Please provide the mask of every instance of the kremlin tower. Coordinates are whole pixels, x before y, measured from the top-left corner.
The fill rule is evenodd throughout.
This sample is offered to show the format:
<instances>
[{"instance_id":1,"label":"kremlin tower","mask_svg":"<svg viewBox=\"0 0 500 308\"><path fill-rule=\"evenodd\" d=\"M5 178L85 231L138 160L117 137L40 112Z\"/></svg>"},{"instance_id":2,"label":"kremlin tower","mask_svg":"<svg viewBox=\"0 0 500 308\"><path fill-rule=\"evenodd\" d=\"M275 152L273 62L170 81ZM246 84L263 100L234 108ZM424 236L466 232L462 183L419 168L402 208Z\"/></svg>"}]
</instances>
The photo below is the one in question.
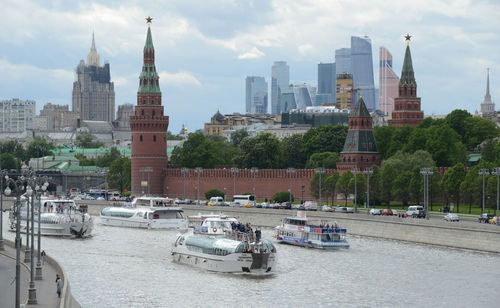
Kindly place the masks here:
<instances>
[{"instance_id":1,"label":"kremlin tower","mask_svg":"<svg viewBox=\"0 0 500 308\"><path fill-rule=\"evenodd\" d=\"M130 125L132 137L131 180L132 193L136 195L144 194L159 195L163 195L163 186L167 164L167 132L169 121L169 117L164 115L164 109L161 103L161 93L159 85L159 78L155 66L154 49L150 26L152 18L148 16L147 20L148 26L146 42L143 51L144 58L142 71L139 77L139 85L134 115L130 116Z\"/></svg>"},{"instance_id":2,"label":"kremlin tower","mask_svg":"<svg viewBox=\"0 0 500 308\"><path fill-rule=\"evenodd\" d=\"M407 125L415 127L423 120L423 111L421 111L421 99L417 95L417 85L415 80L409 44L411 36L408 33L405 37L407 45L399 86L399 96L394 101L394 108L392 112L392 119L387 122L396 127L400 127Z\"/></svg>"}]
</instances>

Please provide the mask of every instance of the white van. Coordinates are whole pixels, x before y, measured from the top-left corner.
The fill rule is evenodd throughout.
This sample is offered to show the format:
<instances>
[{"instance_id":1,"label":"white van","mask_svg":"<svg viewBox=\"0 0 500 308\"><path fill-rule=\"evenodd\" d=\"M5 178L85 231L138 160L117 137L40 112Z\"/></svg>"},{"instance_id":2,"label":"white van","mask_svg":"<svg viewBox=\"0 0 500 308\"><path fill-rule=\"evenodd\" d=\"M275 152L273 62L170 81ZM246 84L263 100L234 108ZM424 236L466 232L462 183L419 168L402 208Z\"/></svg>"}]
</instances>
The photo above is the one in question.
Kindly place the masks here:
<instances>
[{"instance_id":1,"label":"white van","mask_svg":"<svg viewBox=\"0 0 500 308\"><path fill-rule=\"evenodd\" d=\"M305 201L304 204L304 209L307 210L317 211L317 202L313 201Z\"/></svg>"},{"instance_id":2,"label":"white van","mask_svg":"<svg viewBox=\"0 0 500 308\"><path fill-rule=\"evenodd\" d=\"M414 206L409 206L407 211L406 213L408 216L417 215L419 214L419 211L423 211L424 210L423 206L416 205Z\"/></svg>"},{"instance_id":3,"label":"white van","mask_svg":"<svg viewBox=\"0 0 500 308\"><path fill-rule=\"evenodd\" d=\"M218 196L216 197L211 197L208 203L208 206L218 206L223 205L224 200L223 197Z\"/></svg>"}]
</instances>

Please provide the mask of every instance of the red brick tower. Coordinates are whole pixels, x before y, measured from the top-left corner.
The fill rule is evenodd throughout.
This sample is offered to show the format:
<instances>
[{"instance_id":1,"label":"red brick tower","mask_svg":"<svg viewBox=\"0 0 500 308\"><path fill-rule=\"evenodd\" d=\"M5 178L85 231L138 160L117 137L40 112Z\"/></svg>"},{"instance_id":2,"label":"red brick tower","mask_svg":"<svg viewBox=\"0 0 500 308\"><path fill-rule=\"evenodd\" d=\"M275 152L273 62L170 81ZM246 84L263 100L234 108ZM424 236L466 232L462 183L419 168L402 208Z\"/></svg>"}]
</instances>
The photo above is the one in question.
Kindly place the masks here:
<instances>
[{"instance_id":1,"label":"red brick tower","mask_svg":"<svg viewBox=\"0 0 500 308\"><path fill-rule=\"evenodd\" d=\"M394 103L394 108L392 114L392 119L387 122L396 127L401 127L405 125L413 126L417 126L423 119L424 114L421 110L421 98L417 97L417 85L415 80L409 44L411 36L406 34L407 46L403 66L399 87L399 97L395 98Z\"/></svg>"},{"instance_id":2,"label":"red brick tower","mask_svg":"<svg viewBox=\"0 0 500 308\"><path fill-rule=\"evenodd\" d=\"M148 26L147 37L143 52L144 58L142 71L139 77L139 87L137 95L137 104L134 115L130 116L130 124L132 140L131 179L132 193L138 195L142 194L163 195L163 186L165 171L167 164L167 132L169 121L169 117L164 115L164 109L161 103L161 93L159 85L159 77L156 71L154 59L154 49L150 27L152 18L147 17ZM141 186L142 181L147 182L147 186L145 185Z\"/></svg>"}]
</instances>

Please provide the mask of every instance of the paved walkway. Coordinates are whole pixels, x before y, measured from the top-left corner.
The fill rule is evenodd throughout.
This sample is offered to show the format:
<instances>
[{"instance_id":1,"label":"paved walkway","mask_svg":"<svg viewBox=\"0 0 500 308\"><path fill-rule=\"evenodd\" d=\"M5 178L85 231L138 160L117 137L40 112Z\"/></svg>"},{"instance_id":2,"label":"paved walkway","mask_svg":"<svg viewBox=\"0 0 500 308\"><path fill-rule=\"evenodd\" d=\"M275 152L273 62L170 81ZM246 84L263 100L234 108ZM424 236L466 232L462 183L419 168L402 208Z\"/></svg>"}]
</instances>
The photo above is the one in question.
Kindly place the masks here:
<instances>
[{"instance_id":1,"label":"paved walkway","mask_svg":"<svg viewBox=\"0 0 500 308\"><path fill-rule=\"evenodd\" d=\"M15 275L16 253L15 249L6 243L4 238L5 247L6 251L0 251L0 307L5 308L15 307ZM51 265L46 262L42 267L42 274L43 280L35 280L36 295L38 304L34 305L26 305L26 307L33 307L54 308L59 307L60 300L57 296L55 283L56 271ZM30 278L29 267L21 263L21 304L27 303L28 297L29 280ZM21 261L24 257L24 251L21 254ZM36 264L36 254L35 256L35 266Z\"/></svg>"}]
</instances>

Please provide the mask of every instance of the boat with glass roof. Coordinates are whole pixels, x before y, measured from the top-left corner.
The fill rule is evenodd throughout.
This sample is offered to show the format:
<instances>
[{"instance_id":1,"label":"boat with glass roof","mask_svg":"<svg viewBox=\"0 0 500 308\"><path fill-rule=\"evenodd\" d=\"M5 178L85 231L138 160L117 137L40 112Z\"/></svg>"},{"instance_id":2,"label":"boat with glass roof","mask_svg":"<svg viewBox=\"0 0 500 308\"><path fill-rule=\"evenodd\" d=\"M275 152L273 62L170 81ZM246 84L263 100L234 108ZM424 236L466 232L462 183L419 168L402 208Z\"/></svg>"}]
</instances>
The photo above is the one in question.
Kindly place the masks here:
<instances>
[{"instance_id":1,"label":"boat with glass roof","mask_svg":"<svg viewBox=\"0 0 500 308\"><path fill-rule=\"evenodd\" d=\"M261 234L260 230L253 231L249 225L242 225L236 219L221 215L209 215L187 233L179 235L173 246L171 252L174 262L186 264L207 270L216 272L233 273L239 273L257 275L267 275L272 273L276 260L276 248L270 241L261 239Z\"/></svg>"},{"instance_id":2,"label":"boat with glass roof","mask_svg":"<svg viewBox=\"0 0 500 308\"><path fill-rule=\"evenodd\" d=\"M38 224L40 224L40 234L51 236L64 236L85 237L90 236L93 229L93 221L92 216L87 213L87 205L81 205L77 206L73 200L53 199L42 197L40 207L41 211L39 220L37 200L35 201L34 222L35 231L38 232ZM27 226L26 222L28 217L27 206L27 198L23 196L20 214L21 218L20 224L22 233L27 232ZM11 211L10 220L10 227L11 231L15 231L16 219ZM29 217L31 220L31 213Z\"/></svg>"},{"instance_id":3,"label":"boat with glass roof","mask_svg":"<svg viewBox=\"0 0 500 308\"><path fill-rule=\"evenodd\" d=\"M183 229L187 228L187 219L184 217L182 207L172 206L172 200L167 198L153 197L140 197L135 199L132 203L123 203L123 206L115 207L106 207L101 210L100 218L102 224L112 226L140 228L157 229Z\"/></svg>"},{"instance_id":4,"label":"boat with glass roof","mask_svg":"<svg viewBox=\"0 0 500 308\"><path fill-rule=\"evenodd\" d=\"M298 211L296 217L288 217L283 219L282 225L276 227L274 236L278 242L283 243L306 247L325 249L349 248L349 244L346 238L347 229L343 228L340 228L336 222L329 224L328 221L318 218L307 218L304 211Z\"/></svg>"}]
</instances>

